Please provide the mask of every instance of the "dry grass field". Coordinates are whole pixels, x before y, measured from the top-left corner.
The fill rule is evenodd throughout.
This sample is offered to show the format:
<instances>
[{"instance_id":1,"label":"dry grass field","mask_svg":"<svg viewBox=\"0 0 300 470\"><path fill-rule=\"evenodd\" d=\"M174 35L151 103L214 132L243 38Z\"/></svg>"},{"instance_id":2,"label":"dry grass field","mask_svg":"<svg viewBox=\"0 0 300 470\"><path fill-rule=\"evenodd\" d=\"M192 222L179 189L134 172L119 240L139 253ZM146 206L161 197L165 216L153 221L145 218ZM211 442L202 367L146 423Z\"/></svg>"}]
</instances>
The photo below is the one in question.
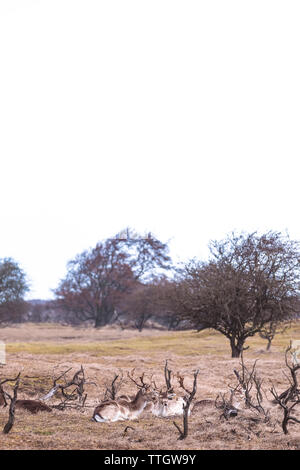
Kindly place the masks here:
<instances>
[{"instance_id":1,"label":"dry grass field","mask_svg":"<svg viewBox=\"0 0 300 470\"><path fill-rule=\"evenodd\" d=\"M144 372L148 377L152 375L158 385L164 385L163 369L166 358L174 373L179 372L184 375L186 386L191 387L194 369L199 369L198 384L196 400L215 399L218 393L228 391L228 385L237 383L232 369L239 367L240 359L231 359L228 341L221 335L213 331L197 333L193 331L173 332L151 329L139 333L135 330L123 330L111 327L99 329L63 326L50 324L26 324L0 328L0 339L6 343L7 364L0 367L0 378L15 376L21 370L20 398L39 398L51 389L54 375L69 367L75 372L82 364L89 379L97 385L87 385L88 399L84 410L54 410L50 413L40 413L33 415L23 410L17 410L15 424L8 436L1 433L0 449L103 449L107 450L158 449L188 450L205 449L300 449L300 425L290 423L288 436L283 434L280 424L282 411L272 403L269 391L273 383L279 392L288 387L288 381L284 374L284 352L291 339L300 339L300 322L275 339L270 352L265 352L266 342L256 336L247 342L250 347L245 353L245 362L250 365L258 358L257 369L263 380L263 387L266 392L264 402L266 407L271 409L272 423L264 424L253 411L242 409L238 415L226 421L213 404L200 407L191 414L189 421L189 436L183 441L178 439L178 433L173 423L174 418L158 418L146 411L137 421L106 423L95 423L91 419L93 409L102 398L115 373L123 373L125 379L120 393L135 392L134 384L126 377L126 373L134 368L137 374ZM7 421L8 408L0 408L0 429ZM174 378L175 388L179 395L183 395ZM182 418L176 417L175 421L181 426ZM125 432L127 425L132 426Z\"/></svg>"}]
</instances>

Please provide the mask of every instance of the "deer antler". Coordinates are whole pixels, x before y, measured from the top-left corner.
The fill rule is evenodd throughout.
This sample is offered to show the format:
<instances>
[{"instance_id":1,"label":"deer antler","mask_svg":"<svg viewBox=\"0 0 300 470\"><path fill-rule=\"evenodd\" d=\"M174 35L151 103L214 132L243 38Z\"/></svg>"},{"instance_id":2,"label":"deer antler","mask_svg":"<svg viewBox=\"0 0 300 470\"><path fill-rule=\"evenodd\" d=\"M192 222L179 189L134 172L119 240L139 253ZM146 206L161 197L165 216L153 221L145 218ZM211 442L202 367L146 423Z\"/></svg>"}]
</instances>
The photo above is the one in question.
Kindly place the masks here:
<instances>
[{"instance_id":1,"label":"deer antler","mask_svg":"<svg viewBox=\"0 0 300 470\"><path fill-rule=\"evenodd\" d=\"M140 382L139 384L133 376L133 374L135 369L136 368L132 369L131 373L128 372L127 374L131 381L134 382L137 387L141 389L149 389L150 385L151 384L146 384L144 381L145 372L144 371L140 377L139 378Z\"/></svg>"}]
</instances>

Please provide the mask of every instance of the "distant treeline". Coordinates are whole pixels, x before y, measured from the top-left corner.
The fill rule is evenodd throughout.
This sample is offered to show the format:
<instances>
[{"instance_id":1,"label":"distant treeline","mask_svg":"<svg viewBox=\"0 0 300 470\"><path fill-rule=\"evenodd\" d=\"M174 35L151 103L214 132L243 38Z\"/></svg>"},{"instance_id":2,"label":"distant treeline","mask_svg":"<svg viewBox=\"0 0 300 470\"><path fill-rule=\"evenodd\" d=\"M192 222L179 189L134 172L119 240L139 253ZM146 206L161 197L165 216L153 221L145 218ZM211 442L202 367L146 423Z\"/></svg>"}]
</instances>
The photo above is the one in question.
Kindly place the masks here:
<instances>
[{"instance_id":1,"label":"distant treeline","mask_svg":"<svg viewBox=\"0 0 300 470\"><path fill-rule=\"evenodd\" d=\"M0 321L57 322L77 325L84 322L97 328L117 323L121 328L136 328L140 331L149 325L171 329L192 328L198 330L213 329L221 333L229 340L233 357L239 357L248 338L258 334L267 340L269 347L275 334L284 331L290 321L298 317L300 310L300 243L278 232L229 234L224 240L211 241L209 245L210 257L206 261L195 259L175 266L169 255L169 247L150 233L142 236L128 229L100 242L94 247L79 254L67 264L67 274L54 291L56 299L49 301L35 300L24 302L24 295L29 289L25 274L12 259L0 260Z\"/></svg>"},{"instance_id":2,"label":"distant treeline","mask_svg":"<svg viewBox=\"0 0 300 470\"><path fill-rule=\"evenodd\" d=\"M33 299L25 302L22 313L16 317L11 319L8 323L21 323L25 322L40 323L55 323L65 325L77 326L78 325L86 325L94 326L93 320L87 321L81 319L73 312L65 309L55 300L49 300ZM143 328L153 328L173 330L183 330L192 328L192 324L186 320L178 321L174 319L166 318L163 314L160 316L158 315L148 316L147 321L144 323ZM123 313L112 320L111 324L118 326L121 328L132 328L137 329L138 325L129 314Z\"/></svg>"}]
</instances>

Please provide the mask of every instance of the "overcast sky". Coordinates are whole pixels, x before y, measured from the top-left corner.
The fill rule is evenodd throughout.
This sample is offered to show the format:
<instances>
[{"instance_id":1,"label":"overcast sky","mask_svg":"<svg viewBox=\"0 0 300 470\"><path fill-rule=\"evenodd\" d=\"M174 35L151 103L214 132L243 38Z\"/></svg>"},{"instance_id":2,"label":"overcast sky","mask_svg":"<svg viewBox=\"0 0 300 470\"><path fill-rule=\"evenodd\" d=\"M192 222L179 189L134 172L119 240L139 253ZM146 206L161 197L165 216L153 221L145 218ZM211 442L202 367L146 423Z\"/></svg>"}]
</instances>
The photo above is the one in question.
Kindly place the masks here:
<instances>
[{"instance_id":1,"label":"overcast sky","mask_svg":"<svg viewBox=\"0 0 300 470\"><path fill-rule=\"evenodd\" d=\"M139 231L151 231L163 241L169 240L173 258L206 257L208 240L222 238L232 230L288 230L292 238L300 239L299 204L300 106L300 0L195 0L0 0L0 213L0 258L13 256L27 273L32 285L29 298L48 298L66 272L66 262L78 253L129 225Z\"/></svg>"}]
</instances>

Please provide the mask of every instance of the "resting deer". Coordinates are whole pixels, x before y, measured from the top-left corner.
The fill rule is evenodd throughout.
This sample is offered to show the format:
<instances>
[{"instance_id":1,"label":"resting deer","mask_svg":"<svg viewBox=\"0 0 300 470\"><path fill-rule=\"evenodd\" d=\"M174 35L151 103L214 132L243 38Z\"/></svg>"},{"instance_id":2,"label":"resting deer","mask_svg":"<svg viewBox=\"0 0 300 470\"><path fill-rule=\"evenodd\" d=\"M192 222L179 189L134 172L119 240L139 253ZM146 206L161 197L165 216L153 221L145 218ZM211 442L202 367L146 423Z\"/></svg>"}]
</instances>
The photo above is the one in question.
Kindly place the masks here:
<instances>
[{"instance_id":1,"label":"resting deer","mask_svg":"<svg viewBox=\"0 0 300 470\"><path fill-rule=\"evenodd\" d=\"M52 412L52 408L38 400L17 400L15 406L17 408L21 408L26 410L34 414L35 414L40 411Z\"/></svg>"},{"instance_id":2,"label":"resting deer","mask_svg":"<svg viewBox=\"0 0 300 470\"><path fill-rule=\"evenodd\" d=\"M44 411L51 412L52 410L53 409L44 403L38 400L24 399L17 399L15 403L15 408L19 408L24 409L34 414L35 414L40 411ZM7 406L7 402L5 398L5 393L2 388L2 390L0 390L0 406Z\"/></svg>"},{"instance_id":3,"label":"resting deer","mask_svg":"<svg viewBox=\"0 0 300 470\"><path fill-rule=\"evenodd\" d=\"M114 400L106 400L95 408L92 419L97 422L111 422L123 420L130 420L137 419L147 406L152 403L154 396L152 392L149 392L150 385L145 384L143 380L144 374L140 378L142 384L138 384L133 378L129 376L139 388L139 390L132 400L126 395Z\"/></svg>"},{"instance_id":4,"label":"resting deer","mask_svg":"<svg viewBox=\"0 0 300 470\"><path fill-rule=\"evenodd\" d=\"M159 417L163 417L174 416L183 414L183 407L186 403L183 397L176 397L175 399L176 395L173 391L172 393L168 392L156 391L157 398L153 405L151 410L154 415Z\"/></svg>"},{"instance_id":5,"label":"resting deer","mask_svg":"<svg viewBox=\"0 0 300 470\"><path fill-rule=\"evenodd\" d=\"M153 382L155 391L157 398L156 402L152 405L152 413L157 416L162 417L175 416L179 415L183 415L184 411L184 407L187 403L186 399L179 397L175 398L177 393L175 393L171 383L171 379L172 371L168 367L168 361L166 361L164 371L165 375L166 387L166 391L164 392L156 386L155 382ZM190 393L184 386L183 382L185 378L177 374L178 381L180 386L185 392ZM190 414L192 408L189 405L188 414Z\"/></svg>"},{"instance_id":6,"label":"resting deer","mask_svg":"<svg viewBox=\"0 0 300 470\"><path fill-rule=\"evenodd\" d=\"M152 394L148 392L143 388L137 392L135 397L132 401L128 401L125 399L109 400L98 405L95 409L93 415L93 420L100 422L126 420L130 420L137 419L143 411L147 404L151 402L153 398Z\"/></svg>"}]
</instances>

